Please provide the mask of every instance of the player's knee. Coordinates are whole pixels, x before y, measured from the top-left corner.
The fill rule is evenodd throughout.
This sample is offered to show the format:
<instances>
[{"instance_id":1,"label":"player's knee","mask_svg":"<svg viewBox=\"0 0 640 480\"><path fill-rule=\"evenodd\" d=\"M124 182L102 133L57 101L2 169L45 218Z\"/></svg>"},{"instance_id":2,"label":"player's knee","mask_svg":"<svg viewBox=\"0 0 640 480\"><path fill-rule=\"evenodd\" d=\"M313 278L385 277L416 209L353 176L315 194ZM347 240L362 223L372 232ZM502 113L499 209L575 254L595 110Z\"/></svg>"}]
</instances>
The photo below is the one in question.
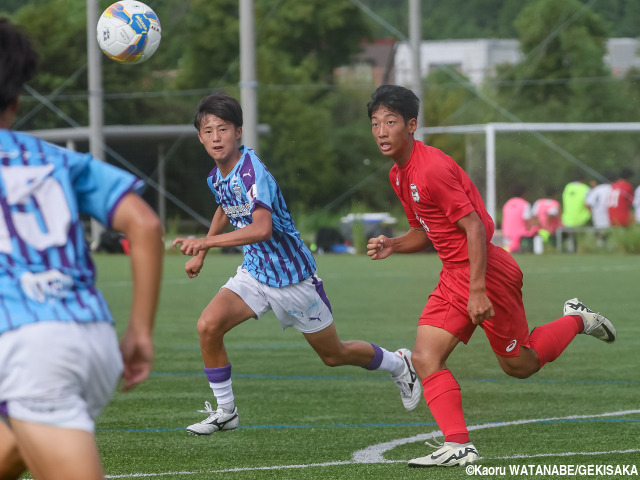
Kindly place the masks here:
<instances>
[{"instance_id":1,"label":"player's knee","mask_svg":"<svg viewBox=\"0 0 640 480\"><path fill-rule=\"evenodd\" d=\"M424 350L415 348L412 354L411 360L416 371L420 378L426 378L434 373L444 369L446 367L443 361L428 350Z\"/></svg>"},{"instance_id":2,"label":"player's knee","mask_svg":"<svg viewBox=\"0 0 640 480\"><path fill-rule=\"evenodd\" d=\"M499 357L499 362L501 367L506 374L515 378L521 379L525 379L537 372L540 368L540 364L538 356L534 350L530 348L521 347L518 356L506 358L504 357Z\"/></svg>"},{"instance_id":3,"label":"player's knee","mask_svg":"<svg viewBox=\"0 0 640 480\"><path fill-rule=\"evenodd\" d=\"M209 339L214 338L218 338L222 337L226 333L222 327L221 322L214 318L207 316L202 315L199 319L197 323L197 331L200 338L205 338Z\"/></svg>"},{"instance_id":4,"label":"player's knee","mask_svg":"<svg viewBox=\"0 0 640 480\"><path fill-rule=\"evenodd\" d=\"M329 367L337 367L343 365L343 364L340 357L336 355L320 355L320 357L324 364Z\"/></svg>"},{"instance_id":5,"label":"player's knee","mask_svg":"<svg viewBox=\"0 0 640 480\"><path fill-rule=\"evenodd\" d=\"M331 367L337 367L353 363L349 361L349 353L343 342L339 347L330 351L318 352L318 354L325 365Z\"/></svg>"},{"instance_id":6,"label":"player's knee","mask_svg":"<svg viewBox=\"0 0 640 480\"><path fill-rule=\"evenodd\" d=\"M528 365L516 365L502 364L501 366L504 372L508 375L512 377L520 379L524 379L528 378L532 375L537 372L537 369L533 369Z\"/></svg>"},{"instance_id":7,"label":"player's knee","mask_svg":"<svg viewBox=\"0 0 640 480\"><path fill-rule=\"evenodd\" d=\"M349 361L349 351L347 347L344 342L341 342L338 348L321 352L319 351L317 352L319 356L325 365L331 367L336 367L354 363Z\"/></svg>"}]
</instances>

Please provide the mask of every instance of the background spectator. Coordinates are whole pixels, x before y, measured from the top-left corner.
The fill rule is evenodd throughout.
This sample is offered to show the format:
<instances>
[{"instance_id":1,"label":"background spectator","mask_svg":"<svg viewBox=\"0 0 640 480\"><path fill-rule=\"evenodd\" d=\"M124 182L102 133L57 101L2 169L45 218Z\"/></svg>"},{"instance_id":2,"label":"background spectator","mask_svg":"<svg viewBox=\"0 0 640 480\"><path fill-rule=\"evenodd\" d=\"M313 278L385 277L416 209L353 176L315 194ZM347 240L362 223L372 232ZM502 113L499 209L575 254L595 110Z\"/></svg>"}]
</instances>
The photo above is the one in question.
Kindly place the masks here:
<instances>
[{"instance_id":1,"label":"background spectator","mask_svg":"<svg viewBox=\"0 0 640 480\"><path fill-rule=\"evenodd\" d=\"M632 170L626 167L621 170L619 179L612 184L612 188L608 198L608 202L609 218L612 226L621 226L626 227L630 225L632 221L632 214L631 210L634 194L633 187L629 181L633 175Z\"/></svg>"},{"instance_id":2,"label":"background spectator","mask_svg":"<svg viewBox=\"0 0 640 480\"><path fill-rule=\"evenodd\" d=\"M562 198L562 225L569 227L574 227L583 226L587 224L591 218L591 214L585 203L586 196L590 188L584 181L583 174L580 172L577 180L566 185L563 191Z\"/></svg>"},{"instance_id":3,"label":"background spectator","mask_svg":"<svg viewBox=\"0 0 640 480\"><path fill-rule=\"evenodd\" d=\"M503 206L502 227L503 236L505 237L505 248L510 252L522 252L521 238L525 237L530 237L534 235L538 228L532 214L531 204L523 198L525 191L524 185L516 185L513 190L513 197L508 200Z\"/></svg>"},{"instance_id":4,"label":"background spectator","mask_svg":"<svg viewBox=\"0 0 640 480\"><path fill-rule=\"evenodd\" d=\"M532 207L532 216L536 219L541 233L546 237L550 235L554 235L557 229L562 225L561 218L561 207L560 203L557 199L557 189L554 187L548 187L545 192L545 197L537 200Z\"/></svg>"},{"instance_id":5,"label":"background spectator","mask_svg":"<svg viewBox=\"0 0 640 480\"><path fill-rule=\"evenodd\" d=\"M597 228L609 228L611 224L610 223L608 207L608 198L612 188L610 183L602 183L593 185L586 195L585 202L591 213L593 225ZM612 177L609 175L604 175L608 178Z\"/></svg>"},{"instance_id":6,"label":"background spectator","mask_svg":"<svg viewBox=\"0 0 640 480\"><path fill-rule=\"evenodd\" d=\"M640 186L638 186L635 191L634 199L633 204L635 211L635 219L638 224L640 224Z\"/></svg>"}]
</instances>

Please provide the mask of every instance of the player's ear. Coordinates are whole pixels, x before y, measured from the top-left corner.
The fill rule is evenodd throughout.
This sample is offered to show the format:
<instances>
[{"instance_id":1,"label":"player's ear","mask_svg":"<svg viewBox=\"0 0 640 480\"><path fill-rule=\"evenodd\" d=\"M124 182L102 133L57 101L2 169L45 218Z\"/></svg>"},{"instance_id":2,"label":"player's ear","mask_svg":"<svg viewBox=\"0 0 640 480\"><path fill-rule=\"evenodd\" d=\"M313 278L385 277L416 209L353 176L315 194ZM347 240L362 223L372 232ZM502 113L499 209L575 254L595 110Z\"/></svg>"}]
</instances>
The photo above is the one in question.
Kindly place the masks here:
<instances>
[{"instance_id":1,"label":"player's ear","mask_svg":"<svg viewBox=\"0 0 640 480\"><path fill-rule=\"evenodd\" d=\"M17 113L20 102L20 97L18 96L9 104L8 109L11 113L15 115Z\"/></svg>"},{"instance_id":2,"label":"player's ear","mask_svg":"<svg viewBox=\"0 0 640 480\"><path fill-rule=\"evenodd\" d=\"M0 111L0 128L4 128L9 129L13 123L15 117L17 113L19 105L19 97L17 97L12 101L11 101L4 111Z\"/></svg>"},{"instance_id":3,"label":"player's ear","mask_svg":"<svg viewBox=\"0 0 640 480\"><path fill-rule=\"evenodd\" d=\"M236 128L236 140L239 141L242 136L242 126Z\"/></svg>"},{"instance_id":4,"label":"player's ear","mask_svg":"<svg viewBox=\"0 0 640 480\"><path fill-rule=\"evenodd\" d=\"M198 138L200 142L200 143L204 145L205 143L201 135L200 131L198 131Z\"/></svg>"},{"instance_id":5,"label":"player's ear","mask_svg":"<svg viewBox=\"0 0 640 480\"><path fill-rule=\"evenodd\" d=\"M414 134L417 129L417 119L415 118L411 118L407 123L408 129L410 134Z\"/></svg>"}]
</instances>

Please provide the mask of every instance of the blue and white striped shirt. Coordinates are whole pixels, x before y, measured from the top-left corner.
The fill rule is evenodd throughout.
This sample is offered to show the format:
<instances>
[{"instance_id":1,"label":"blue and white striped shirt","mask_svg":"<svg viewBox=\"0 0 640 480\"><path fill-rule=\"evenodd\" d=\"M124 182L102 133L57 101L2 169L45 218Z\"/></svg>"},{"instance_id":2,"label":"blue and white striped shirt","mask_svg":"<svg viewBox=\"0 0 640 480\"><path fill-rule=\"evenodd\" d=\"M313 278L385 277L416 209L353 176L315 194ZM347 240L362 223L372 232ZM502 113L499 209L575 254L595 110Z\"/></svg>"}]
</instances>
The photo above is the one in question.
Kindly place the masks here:
<instances>
[{"instance_id":1,"label":"blue and white striped shirt","mask_svg":"<svg viewBox=\"0 0 640 480\"><path fill-rule=\"evenodd\" d=\"M216 166L206 180L215 197L216 202L220 205L236 230L253 223L252 214L257 204L272 212L272 238L268 241L244 246L244 260L242 266L255 278L260 282L273 287L280 287L301 282L315 273L316 267L315 259L300 237L279 187L274 178L252 149L242 146L240 159L228 175L224 178Z\"/></svg>"},{"instance_id":2,"label":"blue and white striped shirt","mask_svg":"<svg viewBox=\"0 0 640 480\"><path fill-rule=\"evenodd\" d=\"M112 316L102 295L95 286L95 270L86 241L80 215L85 212L105 225L110 225L115 208L127 193L142 188L142 182L130 174L108 164L95 160L89 154L80 154L48 143L23 133L0 129L0 334L27 324L48 321L77 322L113 322Z\"/></svg>"}]
</instances>

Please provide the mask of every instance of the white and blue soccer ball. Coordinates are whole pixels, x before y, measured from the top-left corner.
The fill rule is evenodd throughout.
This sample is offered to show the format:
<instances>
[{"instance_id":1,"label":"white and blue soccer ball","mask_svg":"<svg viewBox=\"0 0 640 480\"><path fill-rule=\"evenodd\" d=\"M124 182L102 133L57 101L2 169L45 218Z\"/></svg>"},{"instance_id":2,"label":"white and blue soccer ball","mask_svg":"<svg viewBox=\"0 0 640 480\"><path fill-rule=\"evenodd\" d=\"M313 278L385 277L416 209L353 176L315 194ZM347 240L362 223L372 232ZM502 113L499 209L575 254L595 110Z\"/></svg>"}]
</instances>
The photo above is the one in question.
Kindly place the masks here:
<instances>
[{"instance_id":1,"label":"white and blue soccer ball","mask_svg":"<svg viewBox=\"0 0 640 480\"><path fill-rule=\"evenodd\" d=\"M161 38L161 27L158 17L150 7L140 1L128 0L122 0L114 3L103 12L97 24L97 40L102 51L110 58L121 63L140 63L150 58L158 48Z\"/></svg>"}]
</instances>

